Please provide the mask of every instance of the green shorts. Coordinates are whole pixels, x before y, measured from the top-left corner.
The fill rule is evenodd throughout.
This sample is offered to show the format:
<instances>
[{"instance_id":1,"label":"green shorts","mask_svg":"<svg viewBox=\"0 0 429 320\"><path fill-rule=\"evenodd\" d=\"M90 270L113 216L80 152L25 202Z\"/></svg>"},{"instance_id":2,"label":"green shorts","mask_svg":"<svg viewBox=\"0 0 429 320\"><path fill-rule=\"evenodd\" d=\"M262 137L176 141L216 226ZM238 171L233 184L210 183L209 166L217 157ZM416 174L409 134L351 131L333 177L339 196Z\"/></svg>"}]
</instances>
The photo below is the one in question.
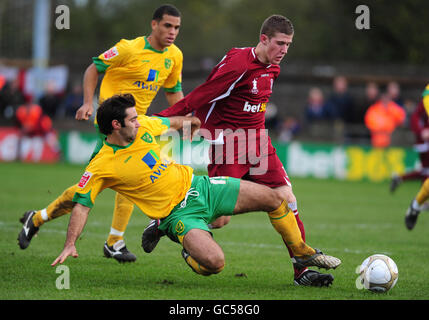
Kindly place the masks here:
<instances>
[{"instance_id":1,"label":"green shorts","mask_svg":"<svg viewBox=\"0 0 429 320\"><path fill-rule=\"evenodd\" d=\"M183 238L188 231L192 229L201 229L210 232L208 225L219 217L225 215L232 215L236 204L240 187L240 179L229 177L222 177L194 176L191 187L188 191L186 196L171 212L166 218L162 219L158 229L165 231L170 238L174 241L182 242Z\"/></svg>"}]
</instances>

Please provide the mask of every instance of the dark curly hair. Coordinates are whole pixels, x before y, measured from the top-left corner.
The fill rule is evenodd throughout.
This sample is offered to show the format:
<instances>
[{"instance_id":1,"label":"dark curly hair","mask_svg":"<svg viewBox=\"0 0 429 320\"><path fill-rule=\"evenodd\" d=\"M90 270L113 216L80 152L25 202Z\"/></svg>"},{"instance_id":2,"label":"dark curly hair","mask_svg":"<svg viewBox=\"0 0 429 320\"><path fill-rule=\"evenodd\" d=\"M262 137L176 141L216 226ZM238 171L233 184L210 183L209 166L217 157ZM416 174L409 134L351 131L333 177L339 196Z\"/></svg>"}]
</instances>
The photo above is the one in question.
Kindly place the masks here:
<instances>
[{"instance_id":1,"label":"dark curly hair","mask_svg":"<svg viewBox=\"0 0 429 320\"><path fill-rule=\"evenodd\" d=\"M96 116L99 129L102 134L107 135L111 134L113 132L112 121L117 120L122 124L120 125L125 126L126 109L130 108L135 106L135 100L132 94L122 94L120 95L115 95L110 98L103 101L99 107L97 111L97 116Z\"/></svg>"}]
</instances>

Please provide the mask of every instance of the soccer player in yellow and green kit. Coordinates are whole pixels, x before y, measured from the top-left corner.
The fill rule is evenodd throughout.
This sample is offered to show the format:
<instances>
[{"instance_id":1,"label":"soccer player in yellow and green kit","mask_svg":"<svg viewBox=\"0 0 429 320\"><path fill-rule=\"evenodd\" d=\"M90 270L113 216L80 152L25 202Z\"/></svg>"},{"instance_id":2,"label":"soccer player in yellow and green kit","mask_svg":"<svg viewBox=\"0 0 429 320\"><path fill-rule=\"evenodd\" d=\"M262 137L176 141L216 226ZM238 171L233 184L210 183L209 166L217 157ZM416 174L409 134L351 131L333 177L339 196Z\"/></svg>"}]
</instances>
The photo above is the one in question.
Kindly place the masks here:
<instances>
[{"instance_id":1,"label":"soccer player in yellow and green kit","mask_svg":"<svg viewBox=\"0 0 429 320\"><path fill-rule=\"evenodd\" d=\"M126 196L142 210L150 219L161 219L160 229L165 231L170 238L183 245L182 256L191 269L197 273L206 276L221 272L225 264L224 254L221 248L214 240L207 225L222 215L233 215L247 212L266 211L275 227L294 252L295 261L300 267L315 266L328 269L338 267L341 263L340 259L326 255L305 243L303 239L292 210L288 208L287 203L277 190L252 182L230 177L221 177L195 176L191 167L166 161L161 157L161 149L155 138L169 129L181 129L187 120L190 124L191 138L202 122L196 117L187 117L183 116L166 118L138 116L134 106L135 102L132 95L126 94L109 98L102 103L97 114L100 131L106 135L103 147L90 162L81 178L73 200L76 204L71 215L64 249L51 265L62 263L70 256L78 257L75 244L85 225L90 211L98 194L106 188L110 188Z\"/></svg>"},{"instance_id":2,"label":"soccer player in yellow and green kit","mask_svg":"<svg viewBox=\"0 0 429 320\"><path fill-rule=\"evenodd\" d=\"M139 115L144 115L159 90L163 87L166 95L167 102L172 105L183 98L181 83L181 77L183 62L183 56L180 50L174 43L179 31L181 20L179 11L173 5L163 5L154 12L151 24L152 30L150 36L144 36L131 40L123 39L111 48L93 59L93 63L86 69L84 76L84 103L76 113L76 120L88 120L93 112L93 97L98 81L99 74L104 74L100 89L99 101L101 102L115 94L132 93L136 102L136 110ZM45 222L66 214L70 213L73 205L72 199L77 189L77 185L73 185L67 189L56 199L45 208L37 211L27 211L21 219L23 227L18 237L19 246L23 249L27 248L33 236ZM128 199L116 193L114 213L110 232L104 247L104 253L106 257L112 257L121 262L136 260L136 256L127 250L123 236L133 210L134 206ZM101 133L97 145L91 158L95 156L103 145L104 137Z\"/></svg>"}]
</instances>

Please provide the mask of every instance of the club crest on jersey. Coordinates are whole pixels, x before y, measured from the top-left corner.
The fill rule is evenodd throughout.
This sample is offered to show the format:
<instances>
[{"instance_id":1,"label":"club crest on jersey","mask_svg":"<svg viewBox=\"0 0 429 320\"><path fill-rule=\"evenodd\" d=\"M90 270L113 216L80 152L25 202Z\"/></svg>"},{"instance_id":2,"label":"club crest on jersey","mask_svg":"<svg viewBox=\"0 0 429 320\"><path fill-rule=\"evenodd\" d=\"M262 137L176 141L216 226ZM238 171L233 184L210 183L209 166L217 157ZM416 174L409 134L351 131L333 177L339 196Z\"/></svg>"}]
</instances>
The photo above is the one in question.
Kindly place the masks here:
<instances>
[{"instance_id":1,"label":"club crest on jersey","mask_svg":"<svg viewBox=\"0 0 429 320\"><path fill-rule=\"evenodd\" d=\"M152 143L153 141L153 139L151 135L147 132L145 133L144 133L142 137L140 138L144 141L148 143Z\"/></svg>"},{"instance_id":2,"label":"club crest on jersey","mask_svg":"<svg viewBox=\"0 0 429 320\"><path fill-rule=\"evenodd\" d=\"M92 173L91 173L87 171L85 171L85 172L82 176L78 185L79 188L83 188L85 187L92 176Z\"/></svg>"},{"instance_id":3,"label":"club crest on jersey","mask_svg":"<svg viewBox=\"0 0 429 320\"><path fill-rule=\"evenodd\" d=\"M257 78L255 78L252 82L253 88L252 86L251 93L256 95L259 92L257 86Z\"/></svg>"},{"instance_id":4,"label":"club crest on jersey","mask_svg":"<svg viewBox=\"0 0 429 320\"><path fill-rule=\"evenodd\" d=\"M165 68L168 69L171 67L171 59L166 58L165 61Z\"/></svg>"},{"instance_id":5,"label":"club crest on jersey","mask_svg":"<svg viewBox=\"0 0 429 320\"><path fill-rule=\"evenodd\" d=\"M118 55L119 53L116 47L116 46L108 50L103 53L103 57L105 60L109 60Z\"/></svg>"}]
</instances>

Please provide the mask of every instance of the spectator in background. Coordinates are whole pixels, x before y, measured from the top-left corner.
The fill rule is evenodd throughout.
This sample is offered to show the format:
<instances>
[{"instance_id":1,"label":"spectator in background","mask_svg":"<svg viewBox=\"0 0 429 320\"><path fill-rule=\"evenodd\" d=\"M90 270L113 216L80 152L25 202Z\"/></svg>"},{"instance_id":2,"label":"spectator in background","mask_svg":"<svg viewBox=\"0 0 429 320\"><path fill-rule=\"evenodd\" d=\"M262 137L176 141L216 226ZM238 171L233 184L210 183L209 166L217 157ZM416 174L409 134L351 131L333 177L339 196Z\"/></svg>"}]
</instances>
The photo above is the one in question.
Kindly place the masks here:
<instances>
[{"instance_id":1,"label":"spectator in background","mask_svg":"<svg viewBox=\"0 0 429 320\"><path fill-rule=\"evenodd\" d=\"M204 57L200 62L200 66L203 71L211 71L212 69L216 64L217 63L213 58L209 57Z\"/></svg>"},{"instance_id":2,"label":"spectator in background","mask_svg":"<svg viewBox=\"0 0 429 320\"><path fill-rule=\"evenodd\" d=\"M411 122L412 120L411 119L418 106L418 104L412 99L405 99L404 102L403 106L404 110L406 113L406 117L405 126L408 128L412 129L411 126L412 126Z\"/></svg>"},{"instance_id":3,"label":"spectator in background","mask_svg":"<svg viewBox=\"0 0 429 320\"><path fill-rule=\"evenodd\" d=\"M354 119L355 111L354 101L348 90L348 83L347 79L343 76L336 76L333 81L333 91L329 97L327 103L332 110L335 116L335 118L341 120L345 123L353 123L358 122Z\"/></svg>"},{"instance_id":4,"label":"spectator in background","mask_svg":"<svg viewBox=\"0 0 429 320\"><path fill-rule=\"evenodd\" d=\"M277 106L273 103L269 102L271 103L267 103L266 107L265 118L265 128L268 129L270 136L273 137L277 135L279 127L278 114L278 110Z\"/></svg>"},{"instance_id":5,"label":"spectator in background","mask_svg":"<svg viewBox=\"0 0 429 320\"><path fill-rule=\"evenodd\" d=\"M401 91L400 86L397 82L393 81L390 81L387 86L387 92L389 95L391 100L393 101L400 106L404 108L404 104L403 100L401 96Z\"/></svg>"},{"instance_id":6,"label":"spectator in background","mask_svg":"<svg viewBox=\"0 0 429 320\"><path fill-rule=\"evenodd\" d=\"M292 117L286 117L283 121L281 125L280 130L278 137L278 141L285 143L286 143L290 142L299 131L300 127L299 123L296 118Z\"/></svg>"},{"instance_id":7,"label":"spectator in background","mask_svg":"<svg viewBox=\"0 0 429 320\"><path fill-rule=\"evenodd\" d=\"M354 125L358 126L354 132L350 131L346 133L347 138L352 139L354 143L361 143L368 144L371 138L370 133L365 124L364 118L367 111L370 106L376 103L379 99L379 88L377 83L371 81L366 83L365 89L365 93L354 105L354 113L353 118L355 122Z\"/></svg>"},{"instance_id":8,"label":"spectator in background","mask_svg":"<svg viewBox=\"0 0 429 320\"><path fill-rule=\"evenodd\" d=\"M25 103L17 108L16 114L16 118L17 126L20 128L22 135L32 137L37 136L43 136L52 130L52 121L48 116L44 114L42 109L39 105L32 103L31 99L27 99Z\"/></svg>"},{"instance_id":9,"label":"spectator in background","mask_svg":"<svg viewBox=\"0 0 429 320\"><path fill-rule=\"evenodd\" d=\"M381 94L379 101L369 107L365 115L364 121L371 134L371 142L373 147L381 148L385 148L389 146L391 142L391 135L395 129L405 121L406 115L404 110L397 104L391 100L390 96L386 91Z\"/></svg>"},{"instance_id":10,"label":"spectator in background","mask_svg":"<svg viewBox=\"0 0 429 320\"><path fill-rule=\"evenodd\" d=\"M63 116L67 117L74 118L77 110L83 105L83 89L81 83L75 83L71 91L65 98L62 105L61 112Z\"/></svg>"},{"instance_id":11,"label":"spectator in background","mask_svg":"<svg viewBox=\"0 0 429 320\"><path fill-rule=\"evenodd\" d=\"M19 82L17 78L15 80L7 82L4 85L0 90L0 117L3 117L11 119L14 115L17 108L21 105L25 103L25 97L19 87Z\"/></svg>"},{"instance_id":12,"label":"spectator in background","mask_svg":"<svg viewBox=\"0 0 429 320\"><path fill-rule=\"evenodd\" d=\"M0 91L1 91L6 83L6 78L2 75L0 73Z\"/></svg>"},{"instance_id":13,"label":"spectator in background","mask_svg":"<svg viewBox=\"0 0 429 320\"><path fill-rule=\"evenodd\" d=\"M325 120L329 120L333 119L333 113L328 104L325 103L323 93L321 89L317 87L312 87L309 92L307 104L305 110L305 118L308 123L312 123L316 121Z\"/></svg>"},{"instance_id":14,"label":"spectator in background","mask_svg":"<svg viewBox=\"0 0 429 320\"><path fill-rule=\"evenodd\" d=\"M379 98L380 91L378 86L377 83L373 82L368 82L366 86L365 93L365 95L367 102L366 108L371 105L375 103Z\"/></svg>"},{"instance_id":15,"label":"spectator in background","mask_svg":"<svg viewBox=\"0 0 429 320\"><path fill-rule=\"evenodd\" d=\"M26 98L26 102L22 105L18 107L15 114L15 118L17 126L20 130L21 135L18 143L17 154L17 159L25 160L25 152L23 146L23 138L30 137L28 138L39 137L43 138L52 131L52 120L48 116L44 114L42 109L39 105L32 103L32 98Z\"/></svg>"},{"instance_id":16,"label":"spectator in background","mask_svg":"<svg viewBox=\"0 0 429 320\"><path fill-rule=\"evenodd\" d=\"M358 121L358 123L363 124L364 124L364 119L366 112L370 106L376 103L379 99L379 94L380 94L378 85L374 82L368 82L366 85L365 90L365 94L363 98L359 100L359 101L356 105L356 114L355 116Z\"/></svg>"},{"instance_id":17,"label":"spectator in background","mask_svg":"<svg viewBox=\"0 0 429 320\"><path fill-rule=\"evenodd\" d=\"M50 81L47 85L43 96L40 98L39 103L42 108L44 113L50 117L52 119L56 117L61 104L61 100L59 96L56 94L56 90L55 83Z\"/></svg>"}]
</instances>

